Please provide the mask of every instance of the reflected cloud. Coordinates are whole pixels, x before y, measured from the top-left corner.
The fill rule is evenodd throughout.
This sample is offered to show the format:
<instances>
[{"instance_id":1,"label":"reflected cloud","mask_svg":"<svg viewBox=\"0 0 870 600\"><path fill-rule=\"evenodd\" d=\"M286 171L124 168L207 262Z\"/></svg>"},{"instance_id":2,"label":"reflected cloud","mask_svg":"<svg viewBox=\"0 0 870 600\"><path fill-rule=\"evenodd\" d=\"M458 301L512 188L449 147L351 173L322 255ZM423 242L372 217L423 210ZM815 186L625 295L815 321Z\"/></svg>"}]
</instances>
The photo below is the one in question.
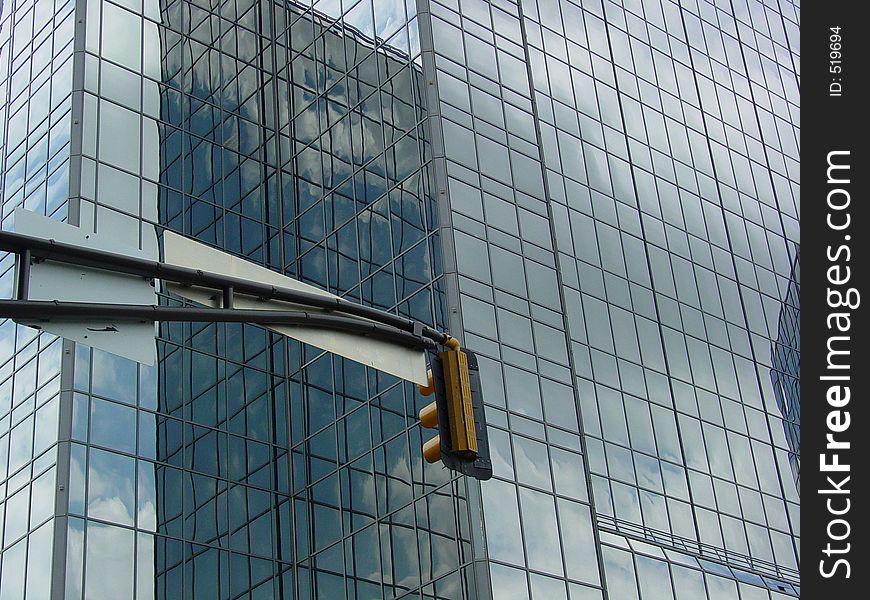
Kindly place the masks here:
<instances>
[{"instance_id":1,"label":"reflected cloud","mask_svg":"<svg viewBox=\"0 0 870 600\"><path fill-rule=\"evenodd\" d=\"M490 558L523 566L522 536L520 531L519 510L516 494L516 488L511 484L494 479L481 486L486 524L487 542Z\"/></svg>"},{"instance_id":2,"label":"reflected cloud","mask_svg":"<svg viewBox=\"0 0 870 600\"><path fill-rule=\"evenodd\" d=\"M108 521L132 526L134 522L135 485L134 487L135 461L131 458L91 448L88 469L88 516Z\"/></svg>"},{"instance_id":3,"label":"reflected cloud","mask_svg":"<svg viewBox=\"0 0 870 600\"><path fill-rule=\"evenodd\" d=\"M90 600L125 600L133 598L134 566L134 531L122 528L90 522L86 525L88 538L84 597Z\"/></svg>"}]
</instances>

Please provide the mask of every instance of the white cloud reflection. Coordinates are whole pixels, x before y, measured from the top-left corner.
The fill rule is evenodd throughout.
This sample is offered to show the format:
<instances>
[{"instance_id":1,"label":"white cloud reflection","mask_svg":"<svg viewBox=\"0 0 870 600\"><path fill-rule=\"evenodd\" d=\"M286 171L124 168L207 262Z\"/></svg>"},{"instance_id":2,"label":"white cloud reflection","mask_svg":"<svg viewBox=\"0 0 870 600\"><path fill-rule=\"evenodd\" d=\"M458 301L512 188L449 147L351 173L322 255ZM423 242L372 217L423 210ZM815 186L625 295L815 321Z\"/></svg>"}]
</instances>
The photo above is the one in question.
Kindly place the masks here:
<instances>
[{"instance_id":1,"label":"white cloud reflection","mask_svg":"<svg viewBox=\"0 0 870 600\"><path fill-rule=\"evenodd\" d=\"M134 531L122 528L93 522L87 524L87 550L85 584L85 597L91 600L126 600L133 598L134 566Z\"/></svg>"},{"instance_id":2,"label":"white cloud reflection","mask_svg":"<svg viewBox=\"0 0 870 600\"><path fill-rule=\"evenodd\" d=\"M419 38L415 16L416 12L414 2L402 0L323 0L314 3L314 11L332 19L341 20L367 37L376 39L406 54L415 54L419 49Z\"/></svg>"}]
</instances>

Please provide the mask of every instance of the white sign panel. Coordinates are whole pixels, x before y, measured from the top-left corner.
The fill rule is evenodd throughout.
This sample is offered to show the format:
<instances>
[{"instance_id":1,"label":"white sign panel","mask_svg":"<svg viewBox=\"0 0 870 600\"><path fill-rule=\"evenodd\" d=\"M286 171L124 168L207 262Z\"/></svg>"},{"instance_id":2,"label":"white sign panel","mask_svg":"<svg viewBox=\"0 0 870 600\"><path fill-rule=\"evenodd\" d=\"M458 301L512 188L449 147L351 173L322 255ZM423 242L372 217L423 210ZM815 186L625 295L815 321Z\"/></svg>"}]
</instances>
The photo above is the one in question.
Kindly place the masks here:
<instances>
[{"instance_id":1,"label":"white sign panel","mask_svg":"<svg viewBox=\"0 0 870 600\"><path fill-rule=\"evenodd\" d=\"M141 277L50 261L44 261L31 264L28 300L155 305L157 301L155 289L149 281ZM155 327L153 322L118 321L111 319L97 319L87 322L69 319L53 319L49 321L28 321L22 323L40 328L51 333L152 366L156 360ZM23 234L141 258L153 258L137 248L126 245L106 234L95 234L84 229L63 223L18 207L15 211L15 232Z\"/></svg>"},{"instance_id":2,"label":"white sign panel","mask_svg":"<svg viewBox=\"0 0 870 600\"><path fill-rule=\"evenodd\" d=\"M397 344L356 334L303 326L263 325L292 338L412 382L425 385L428 381L425 352L408 348ZM327 292L285 276L173 232L167 230L164 234L164 259L167 264L197 269L264 284L318 294L328 297L336 297ZM167 283L169 291L192 301L214 307L221 307L221 291L179 285ZM234 307L244 309L278 310L282 309L320 312L313 307L303 307L280 301L265 301L239 294L234 294Z\"/></svg>"}]
</instances>

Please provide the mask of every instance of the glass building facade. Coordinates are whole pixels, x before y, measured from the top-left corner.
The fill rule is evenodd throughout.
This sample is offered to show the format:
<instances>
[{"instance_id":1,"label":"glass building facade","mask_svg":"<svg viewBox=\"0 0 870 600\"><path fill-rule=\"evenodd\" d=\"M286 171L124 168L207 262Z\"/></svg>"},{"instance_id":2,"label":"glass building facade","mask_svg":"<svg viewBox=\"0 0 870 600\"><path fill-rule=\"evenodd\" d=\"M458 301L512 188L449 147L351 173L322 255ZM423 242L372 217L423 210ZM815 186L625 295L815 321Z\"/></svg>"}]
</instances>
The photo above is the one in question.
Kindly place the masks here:
<instances>
[{"instance_id":1,"label":"glass building facade","mask_svg":"<svg viewBox=\"0 0 870 600\"><path fill-rule=\"evenodd\" d=\"M776 400L783 416L783 425L789 450L789 456L796 483L800 487L800 269L798 252L792 274L792 278L780 316L779 327L779 335L772 349L772 360L771 381Z\"/></svg>"},{"instance_id":2,"label":"glass building facade","mask_svg":"<svg viewBox=\"0 0 870 600\"><path fill-rule=\"evenodd\" d=\"M799 595L799 7L789 1L431 0L1 0L0 5L0 187L4 230L17 206L120 240L157 259L163 230L173 230L339 295L450 331L479 357L495 477L480 484L423 462L417 412L425 402L408 383L253 325L178 323L159 326L157 366L148 367L7 321L0 323L0 599L347 598L637 600L781 600ZM13 296L13 259L0 260L0 296Z\"/></svg>"}]
</instances>

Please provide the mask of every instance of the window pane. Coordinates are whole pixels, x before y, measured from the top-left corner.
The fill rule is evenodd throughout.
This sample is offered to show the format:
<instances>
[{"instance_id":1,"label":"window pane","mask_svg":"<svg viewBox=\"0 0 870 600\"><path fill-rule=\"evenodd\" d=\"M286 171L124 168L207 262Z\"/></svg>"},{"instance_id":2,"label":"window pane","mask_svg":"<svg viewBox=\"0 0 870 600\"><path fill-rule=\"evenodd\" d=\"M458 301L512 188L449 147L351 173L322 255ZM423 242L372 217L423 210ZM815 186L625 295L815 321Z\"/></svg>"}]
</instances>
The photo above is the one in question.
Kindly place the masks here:
<instances>
[{"instance_id":1,"label":"window pane","mask_svg":"<svg viewBox=\"0 0 870 600\"><path fill-rule=\"evenodd\" d=\"M87 553L84 597L90 600L132 600L134 577L134 531L104 524L89 522L87 526Z\"/></svg>"}]
</instances>

